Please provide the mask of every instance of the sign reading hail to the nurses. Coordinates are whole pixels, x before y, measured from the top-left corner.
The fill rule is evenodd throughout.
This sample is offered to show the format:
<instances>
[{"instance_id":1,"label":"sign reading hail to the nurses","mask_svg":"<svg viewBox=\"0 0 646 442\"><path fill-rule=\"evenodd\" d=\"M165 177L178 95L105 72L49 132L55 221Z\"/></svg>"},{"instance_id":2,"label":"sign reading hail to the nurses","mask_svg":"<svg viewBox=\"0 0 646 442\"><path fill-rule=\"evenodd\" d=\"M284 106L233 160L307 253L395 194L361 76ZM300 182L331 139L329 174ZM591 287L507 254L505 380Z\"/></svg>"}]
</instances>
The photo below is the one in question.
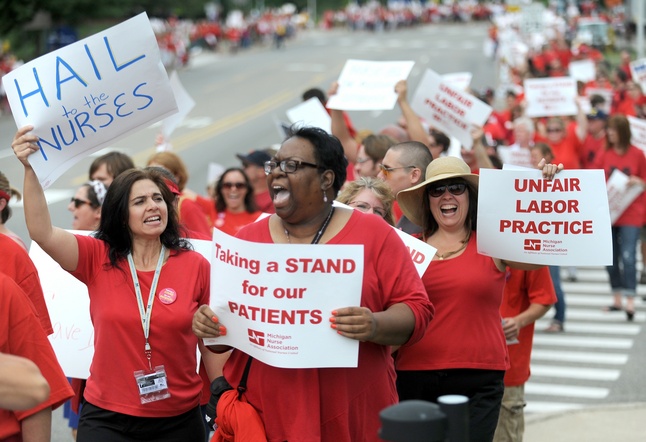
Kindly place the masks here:
<instances>
[{"instance_id":1,"label":"sign reading hail to the nurses","mask_svg":"<svg viewBox=\"0 0 646 442\"><path fill-rule=\"evenodd\" d=\"M116 26L36 59L14 70L2 78L3 84L17 126L34 125L34 134L40 137L39 150L30 157L30 162L45 189L75 163L113 141L176 112L177 107L167 74L162 64L156 39L147 16L143 13Z\"/></svg>"},{"instance_id":2,"label":"sign reading hail to the nurses","mask_svg":"<svg viewBox=\"0 0 646 442\"><path fill-rule=\"evenodd\" d=\"M479 182L478 221L478 253L506 260L546 265L566 265L589 266L610 265L612 261L612 247L610 215L603 170L582 170L562 171L552 180L544 180L539 170L503 170L481 169Z\"/></svg>"}]
</instances>

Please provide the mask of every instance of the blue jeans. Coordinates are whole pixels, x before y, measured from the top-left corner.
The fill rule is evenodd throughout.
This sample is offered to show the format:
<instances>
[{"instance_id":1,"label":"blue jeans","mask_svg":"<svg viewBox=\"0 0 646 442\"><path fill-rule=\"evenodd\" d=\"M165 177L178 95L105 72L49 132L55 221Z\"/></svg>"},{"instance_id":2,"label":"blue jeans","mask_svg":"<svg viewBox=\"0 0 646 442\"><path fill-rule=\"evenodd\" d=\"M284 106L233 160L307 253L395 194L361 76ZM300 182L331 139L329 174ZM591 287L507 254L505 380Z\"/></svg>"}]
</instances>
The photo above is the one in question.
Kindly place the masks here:
<instances>
[{"instance_id":1,"label":"blue jeans","mask_svg":"<svg viewBox=\"0 0 646 442\"><path fill-rule=\"evenodd\" d=\"M556 294L557 300L554 306L555 310L555 314L553 320L561 324L565 323L565 313L566 307L564 295L561 285L560 270L560 266L549 266L549 270L553 285Z\"/></svg>"},{"instance_id":2,"label":"blue jeans","mask_svg":"<svg viewBox=\"0 0 646 442\"><path fill-rule=\"evenodd\" d=\"M633 226L612 226L613 264L607 267L613 294L622 294L628 297L634 297L636 294L637 274L636 267L636 248L640 234L641 228Z\"/></svg>"}]
</instances>

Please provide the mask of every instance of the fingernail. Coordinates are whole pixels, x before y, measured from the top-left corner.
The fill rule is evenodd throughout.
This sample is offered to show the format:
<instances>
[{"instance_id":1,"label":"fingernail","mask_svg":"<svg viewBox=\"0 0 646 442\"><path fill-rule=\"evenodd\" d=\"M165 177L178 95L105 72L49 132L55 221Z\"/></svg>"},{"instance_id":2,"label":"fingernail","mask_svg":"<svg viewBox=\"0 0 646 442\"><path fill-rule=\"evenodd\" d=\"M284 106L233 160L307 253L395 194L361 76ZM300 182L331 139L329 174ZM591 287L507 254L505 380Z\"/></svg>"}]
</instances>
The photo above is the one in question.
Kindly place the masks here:
<instances>
[{"instance_id":1,"label":"fingernail","mask_svg":"<svg viewBox=\"0 0 646 442\"><path fill-rule=\"evenodd\" d=\"M332 315L336 315L335 316L339 313L335 310L333 310L332 313Z\"/></svg>"},{"instance_id":2,"label":"fingernail","mask_svg":"<svg viewBox=\"0 0 646 442\"><path fill-rule=\"evenodd\" d=\"M227 333L226 327L224 326L220 326L218 330L219 330L220 335L225 336Z\"/></svg>"},{"instance_id":3,"label":"fingernail","mask_svg":"<svg viewBox=\"0 0 646 442\"><path fill-rule=\"evenodd\" d=\"M217 315L216 317L215 315L211 317L212 321L217 323L218 321Z\"/></svg>"},{"instance_id":4,"label":"fingernail","mask_svg":"<svg viewBox=\"0 0 646 442\"><path fill-rule=\"evenodd\" d=\"M336 318L334 317L330 317L329 320L330 322L334 323L336 322Z\"/></svg>"},{"instance_id":5,"label":"fingernail","mask_svg":"<svg viewBox=\"0 0 646 442\"><path fill-rule=\"evenodd\" d=\"M336 329L337 329L337 325L335 324L331 324L331 328Z\"/></svg>"}]
</instances>

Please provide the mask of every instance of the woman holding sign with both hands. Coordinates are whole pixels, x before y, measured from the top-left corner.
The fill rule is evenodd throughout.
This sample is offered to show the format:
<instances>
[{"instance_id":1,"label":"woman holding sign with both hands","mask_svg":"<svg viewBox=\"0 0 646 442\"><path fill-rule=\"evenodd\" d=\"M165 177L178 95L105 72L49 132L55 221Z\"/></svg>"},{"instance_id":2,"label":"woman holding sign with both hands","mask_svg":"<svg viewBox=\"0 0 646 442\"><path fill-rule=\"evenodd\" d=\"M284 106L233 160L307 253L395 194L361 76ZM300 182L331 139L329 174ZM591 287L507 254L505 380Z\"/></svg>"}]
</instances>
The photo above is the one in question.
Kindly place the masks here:
<instances>
[{"instance_id":1,"label":"woman holding sign with both hands","mask_svg":"<svg viewBox=\"0 0 646 442\"><path fill-rule=\"evenodd\" d=\"M131 169L120 174L109 187L102 208L100 224L94 237L73 234L52 225L43 190L28 157L38 150L38 137L31 133L32 127L26 126L17 131L11 146L24 167L24 211L30 237L63 268L87 285L94 331L94 351L79 424L77 441L103 442L119 440L191 441L202 442L205 437L199 405L202 382L196 371L196 346L199 342L191 331L191 320L199 305L209 302L209 263L180 238L172 195L159 172ZM203 356L207 361L214 355L204 350Z\"/></svg>"},{"instance_id":2,"label":"woman holding sign with both hands","mask_svg":"<svg viewBox=\"0 0 646 442\"><path fill-rule=\"evenodd\" d=\"M405 215L413 222L423 228L422 239L438 250L422 278L430 300L434 304L437 314L420 342L399 349L396 362L399 400L415 399L436 402L439 396L455 394L467 396L469 400L469 430L471 441L491 441L494 435L504 389L503 379L508 363L506 342L499 310L504 286L506 266L527 270L537 269L542 266L507 261L478 254L476 237L478 189L479 178L462 159L454 157L441 157L432 161L426 170L426 181L398 193L397 199ZM545 179L551 179L562 166L547 164L543 161L539 165Z\"/></svg>"},{"instance_id":3,"label":"woman holding sign with both hands","mask_svg":"<svg viewBox=\"0 0 646 442\"><path fill-rule=\"evenodd\" d=\"M389 345L409 345L419 340L433 314L433 310L406 248L394 230L379 217L344 208L334 208L332 203L345 178L347 163L339 140L319 128L303 127L292 131L272 160L265 163L265 171L276 214L245 227L237 234L239 238L257 242L281 244L360 244L364 246L364 271L360 306L340 307L329 314L329 332L360 341L357 368L328 368L286 369L273 367L254 359L248 371L245 398L258 412L263 422L268 441L298 441L313 440L333 442L378 441L379 411L397 402L394 368ZM194 318L193 329L199 338L214 338L226 333L226 324L220 323L207 305L200 307ZM239 384L249 356L235 348L224 368L224 377L235 389ZM227 351L228 347L212 347L217 351ZM332 277L330 290L334 290Z\"/></svg>"}]
</instances>

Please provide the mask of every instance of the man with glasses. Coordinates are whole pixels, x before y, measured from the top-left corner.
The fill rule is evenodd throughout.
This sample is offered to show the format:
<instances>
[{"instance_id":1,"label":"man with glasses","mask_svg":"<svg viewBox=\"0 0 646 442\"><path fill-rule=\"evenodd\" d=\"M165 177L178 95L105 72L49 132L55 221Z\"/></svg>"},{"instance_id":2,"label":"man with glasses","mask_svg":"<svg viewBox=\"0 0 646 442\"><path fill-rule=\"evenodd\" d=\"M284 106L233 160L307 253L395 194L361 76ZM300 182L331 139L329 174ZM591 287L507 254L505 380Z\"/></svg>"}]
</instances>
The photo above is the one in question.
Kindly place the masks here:
<instances>
[{"instance_id":1,"label":"man with glasses","mask_svg":"<svg viewBox=\"0 0 646 442\"><path fill-rule=\"evenodd\" d=\"M380 170L378 177L388 185L395 196L402 190L407 189L423 181L425 177L425 172L427 167L431 162L433 158L427 146L422 143L414 141L410 141L391 146L386 153L380 166ZM396 201L393 206L394 217L397 223L396 227L407 233L412 234L421 232L421 227L414 224L404 216Z\"/></svg>"},{"instance_id":2,"label":"man with glasses","mask_svg":"<svg viewBox=\"0 0 646 442\"><path fill-rule=\"evenodd\" d=\"M253 190L256 205L259 210L266 213L274 213L275 211L268 189L265 172L265 162L269 161L271 157L268 153L262 150L255 150L246 155L240 154L236 154L242 163L244 171L251 183Z\"/></svg>"}]
</instances>

